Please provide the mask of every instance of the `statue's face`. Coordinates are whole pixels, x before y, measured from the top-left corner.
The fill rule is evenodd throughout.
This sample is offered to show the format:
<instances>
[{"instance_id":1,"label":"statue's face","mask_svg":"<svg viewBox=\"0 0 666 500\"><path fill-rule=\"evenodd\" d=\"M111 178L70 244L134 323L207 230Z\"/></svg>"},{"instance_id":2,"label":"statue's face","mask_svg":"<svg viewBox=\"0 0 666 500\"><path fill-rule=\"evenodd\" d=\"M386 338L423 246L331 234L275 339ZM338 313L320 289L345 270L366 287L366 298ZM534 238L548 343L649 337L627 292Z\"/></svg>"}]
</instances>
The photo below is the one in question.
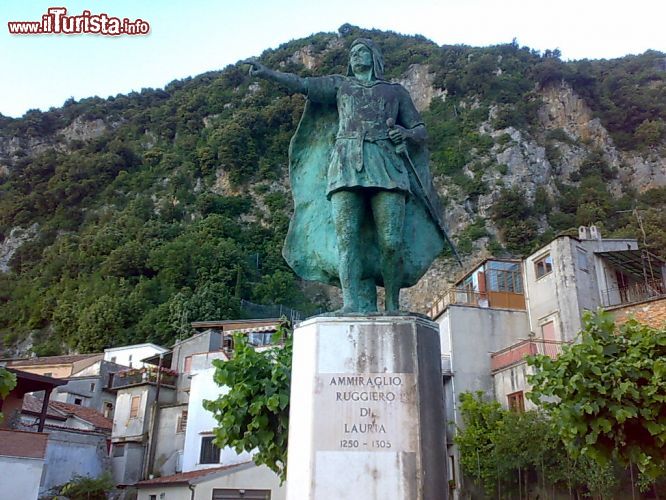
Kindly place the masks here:
<instances>
[{"instance_id":1,"label":"statue's face","mask_svg":"<svg viewBox=\"0 0 666 500\"><path fill-rule=\"evenodd\" d=\"M373 64L373 58L371 50L362 44L359 44L354 46L351 50L350 55L350 64L353 72L356 73L359 71L367 71L368 68L372 68Z\"/></svg>"}]
</instances>

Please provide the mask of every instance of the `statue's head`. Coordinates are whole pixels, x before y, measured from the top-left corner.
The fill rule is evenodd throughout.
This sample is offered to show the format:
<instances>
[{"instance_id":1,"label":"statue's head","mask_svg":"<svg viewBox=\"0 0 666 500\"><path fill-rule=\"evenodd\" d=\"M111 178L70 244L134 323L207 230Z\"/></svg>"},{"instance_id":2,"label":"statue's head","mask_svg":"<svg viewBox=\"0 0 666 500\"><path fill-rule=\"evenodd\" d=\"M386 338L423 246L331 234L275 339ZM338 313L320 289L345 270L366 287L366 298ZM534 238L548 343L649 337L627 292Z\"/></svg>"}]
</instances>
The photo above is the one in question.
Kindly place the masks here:
<instances>
[{"instance_id":1,"label":"statue's head","mask_svg":"<svg viewBox=\"0 0 666 500\"><path fill-rule=\"evenodd\" d=\"M353 65L360 64L367 64L371 65L374 79L383 79L384 75L384 64L383 57L380 51L370 39L358 38L352 44L350 50L350 56L347 74L349 76L354 75Z\"/></svg>"}]
</instances>

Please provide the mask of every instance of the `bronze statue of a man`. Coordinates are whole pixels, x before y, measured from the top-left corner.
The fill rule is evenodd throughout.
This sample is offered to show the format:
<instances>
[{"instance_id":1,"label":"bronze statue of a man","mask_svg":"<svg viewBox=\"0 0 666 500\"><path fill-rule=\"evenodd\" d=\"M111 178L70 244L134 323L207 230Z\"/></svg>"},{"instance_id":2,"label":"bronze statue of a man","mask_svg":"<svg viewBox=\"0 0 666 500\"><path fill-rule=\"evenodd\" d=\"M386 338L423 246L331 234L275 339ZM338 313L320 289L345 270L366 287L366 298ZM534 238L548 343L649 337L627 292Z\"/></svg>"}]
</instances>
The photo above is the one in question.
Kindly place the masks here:
<instances>
[{"instance_id":1,"label":"bronze statue of a man","mask_svg":"<svg viewBox=\"0 0 666 500\"><path fill-rule=\"evenodd\" d=\"M271 70L255 61L249 61L251 75L276 81L291 91L307 95L306 106L297 131L290 144L290 177L295 207L283 253L288 263L302 277L342 287L343 313L376 312L376 285L385 286L385 312L399 311L399 289L415 284L448 241L440 217L439 206L427 165L426 129L408 93L401 85L383 80L383 57L373 42L367 39L357 39L352 43L347 76L337 75L306 78Z\"/></svg>"}]
</instances>

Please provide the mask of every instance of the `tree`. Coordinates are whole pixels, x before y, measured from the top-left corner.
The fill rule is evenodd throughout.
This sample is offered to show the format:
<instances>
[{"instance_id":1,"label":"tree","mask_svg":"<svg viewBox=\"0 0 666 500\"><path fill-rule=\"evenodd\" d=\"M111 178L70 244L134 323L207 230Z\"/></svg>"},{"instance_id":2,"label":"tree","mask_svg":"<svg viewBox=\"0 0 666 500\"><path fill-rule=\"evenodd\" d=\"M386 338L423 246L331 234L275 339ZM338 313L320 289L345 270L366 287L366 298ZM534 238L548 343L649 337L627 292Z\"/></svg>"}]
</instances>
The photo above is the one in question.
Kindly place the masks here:
<instances>
[{"instance_id":1,"label":"tree","mask_svg":"<svg viewBox=\"0 0 666 500\"><path fill-rule=\"evenodd\" d=\"M16 375L10 372L6 369L0 366L0 399L4 399L9 393L16 385ZM2 413L0 411L0 422L2 421L3 417Z\"/></svg>"},{"instance_id":2,"label":"tree","mask_svg":"<svg viewBox=\"0 0 666 500\"><path fill-rule=\"evenodd\" d=\"M666 328L655 329L631 320L617 330L610 314L601 311L594 315L589 313L584 316L580 343L565 347L561 355L554 360L541 354L528 359L528 363L536 368L536 372L529 380L533 387L528 397L546 409L558 426L560 435L574 456L585 455L601 460L616 459L623 465L636 464L645 480L652 481L666 474L666 456L664 452L666 444Z\"/></svg>"},{"instance_id":3,"label":"tree","mask_svg":"<svg viewBox=\"0 0 666 500\"><path fill-rule=\"evenodd\" d=\"M571 496L573 491L585 495L590 493L604 497L610 497L618 485L617 474L612 463L602 464L585 457L578 459L569 454L558 433L558 428L546 414L540 411L514 412L505 410L495 401L485 401L481 391L474 393L462 393L460 409L464 426L458 429L455 439L460 451L460 461L464 474L484 489L485 497L512 498L527 496L538 489L544 494L549 489L562 491L568 490Z\"/></svg>"},{"instance_id":4,"label":"tree","mask_svg":"<svg viewBox=\"0 0 666 500\"><path fill-rule=\"evenodd\" d=\"M217 360L213 362L216 368L214 379L217 384L224 388L223 393L217 400L204 401L204 408L212 413L219 424L215 430L216 444L220 447L231 446L237 453L255 451L252 458L256 464L264 464L280 476L282 481L286 480L289 403L291 372L292 338L286 323L282 323L274 336L284 339L284 344L261 352L255 350L241 333L234 335L234 357L228 361Z\"/></svg>"}]
</instances>

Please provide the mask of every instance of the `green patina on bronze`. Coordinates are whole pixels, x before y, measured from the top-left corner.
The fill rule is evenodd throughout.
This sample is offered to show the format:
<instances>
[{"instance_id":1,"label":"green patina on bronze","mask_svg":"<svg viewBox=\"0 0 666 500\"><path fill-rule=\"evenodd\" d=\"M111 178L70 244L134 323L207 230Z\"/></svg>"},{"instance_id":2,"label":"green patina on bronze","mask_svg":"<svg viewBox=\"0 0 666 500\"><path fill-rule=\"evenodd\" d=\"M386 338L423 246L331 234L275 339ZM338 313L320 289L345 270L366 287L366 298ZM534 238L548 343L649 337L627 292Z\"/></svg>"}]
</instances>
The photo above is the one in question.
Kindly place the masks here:
<instances>
[{"instance_id":1,"label":"green patina on bronze","mask_svg":"<svg viewBox=\"0 0 666 500\"><path fill-rule=\"evenodd\" d=\"M428 164L425 127L407 91L401 85L383 80L383 58L371 40L358 39L351 46L348 74L306 78L271 70L254 61L247 61L252 67L249 74L278 81L291 91L305 94L307 99L303 115L290 145L290 178L294 202L294 212L283 250L284 258L301 278L342 287L344 303L343 313L368 313L377 311L376 285L383 286L386 292L386 312L398 311L400 289L414 285L449 242L442 222L439 200L434 190Z\"/></svg>"}]
</instances>

